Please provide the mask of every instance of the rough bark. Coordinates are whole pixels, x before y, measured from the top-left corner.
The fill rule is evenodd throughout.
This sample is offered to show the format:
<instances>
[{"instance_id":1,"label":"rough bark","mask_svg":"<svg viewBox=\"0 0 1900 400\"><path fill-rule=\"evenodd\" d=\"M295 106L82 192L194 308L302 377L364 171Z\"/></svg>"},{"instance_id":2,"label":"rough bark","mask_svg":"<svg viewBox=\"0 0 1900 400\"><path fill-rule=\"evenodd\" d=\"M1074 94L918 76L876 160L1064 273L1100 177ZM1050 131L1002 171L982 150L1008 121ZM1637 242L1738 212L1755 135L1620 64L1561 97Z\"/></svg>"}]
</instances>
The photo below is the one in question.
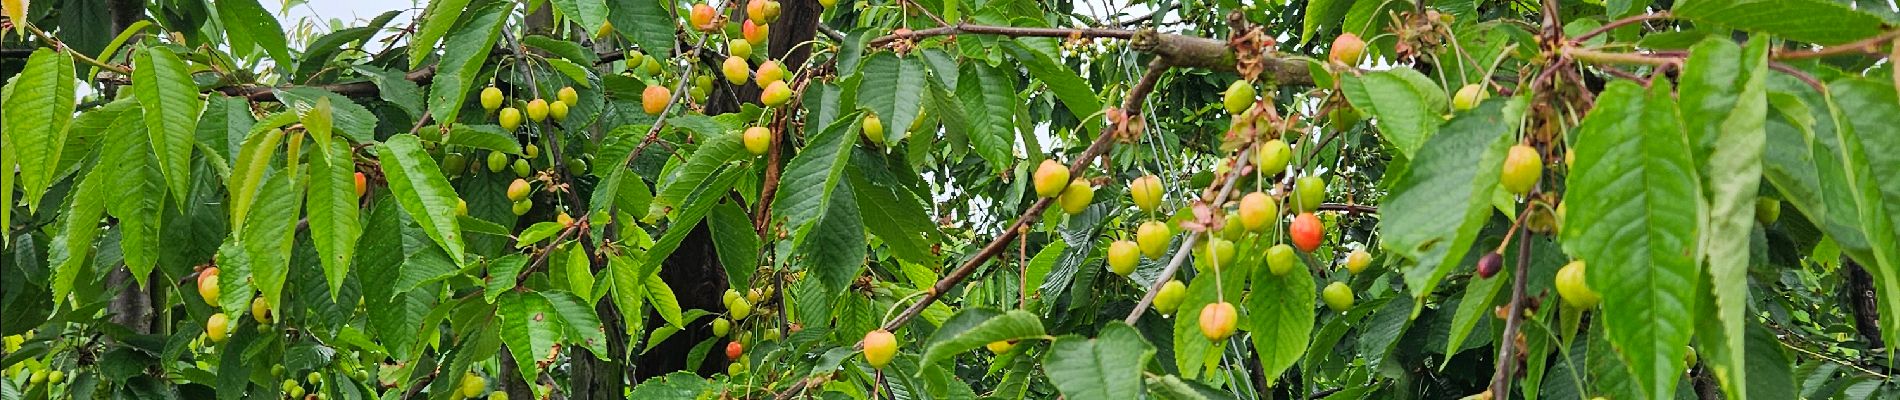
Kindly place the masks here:
<instances>
[{"instance_id":1,"label":"rough bark","mask_svg":"<svg viewBox=\"0 0 1900 400\"><path fill-rule=\"evenodd\" d=\"M153 333L153 304L152 293L138 285L128 268L122 265L107 274L107 288L122 288L111 301L107 310L111 321L141 334ZM123 31L145 16L144 2L136 0L112 0L108 3L114 33ZM146 282L160 282L161 274L154 269ZM108 85L107 92L116 92L116 86Z\"/></svg>"},{"instance_id":2,"label":"rough bark","mask_svg":"<svg viewBox=\"0 0 1900 400\"><path fill-rule=\"evenodd\" d=\"M671 286L683 309L723 310L723 293L729 287L723 267L717 261L716 252L706 226L701 223L667 260L662 268L663 279ZM795 46L817 36L822 7L815 2L791 1L782 3L780 18L772 25L766 53L795 75L810 57L810 46ZM712 336L708 325L703 323L690 326L659 344L639 359L636 371L636 381L685 369L693 346ZM743 85L731 85L722 79L717 79L705 109L707 115L738 111L743 103L756 103L761 89L754 81ZM723 372L727 363L723 356L705 358L696 373L707 375ZM743 17L740 7L734 7L733 21L741 21ZM658 315L648 315L648 321L657 320Z\"/></svg>"},{"instance_id":3,"label":"rough bark","mask_svg":"<svg viewBox=\"0 0 1900 400\"><path fill-rule=\"evenodd\" d=\"M723 310L723 294L729 286L723 269L717 261L716 252L708 228L702 224L691 228L693 230L681 244L665 261L660 270L661 278L671 287L682 309ZM701 322L692 324L658 344L638 358L635 369L635 380L639 381L687 369L692 347L713 336L709 324ZM723 356L704 358L695 374L709 375L724 371L726 364ZM646 316L646 321L662 321L657 313L649 312ZM646 325L656 328L660 323L655 322Z\"/></svg>"},{"instance_id":4,"label":"rough bark","mask_svg":"<svg viewBox=\"0 0 1900 400\"><path fill-rule=\"evenodd\" d=\"M1844 285L1846 286L1845 295L1853 315L1856 330L1868 344L1869 348L1881 348L1885 347L1878 325L1878 305L1871 275L1857 263L1844 255L1841 259L1845 275Z\"/></svg>"}]
</instances>

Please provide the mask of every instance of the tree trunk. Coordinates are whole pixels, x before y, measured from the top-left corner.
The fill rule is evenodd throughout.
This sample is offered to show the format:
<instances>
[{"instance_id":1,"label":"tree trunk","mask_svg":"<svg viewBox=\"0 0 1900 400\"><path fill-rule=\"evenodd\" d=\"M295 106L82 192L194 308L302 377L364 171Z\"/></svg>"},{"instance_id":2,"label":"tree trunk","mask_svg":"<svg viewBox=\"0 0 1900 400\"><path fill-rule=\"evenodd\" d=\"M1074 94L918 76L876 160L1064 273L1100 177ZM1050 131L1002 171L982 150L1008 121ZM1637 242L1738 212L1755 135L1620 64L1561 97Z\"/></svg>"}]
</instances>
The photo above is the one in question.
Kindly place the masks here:
<instances>
[{"instance_id":1,"label":"tree trunk","mask_svg":"<svg viewBox=\"0 0 1900 400\"><path fill-rule=\"evenodd\" d=\"M661 276L673 291L682 309L703 309L718 312L724 311L723 294L729 287L723 268L718 262L708 228L703 223L695 227L682 243L665 261L660 270ZM637 359L635 374L637 382L687 369L692 348L702 341L713 337L709 324L699 321L659 343L649 352ZM711 375L724 371L727 364L723 356L705 358L695 372L701 375ZM646 314L647 326L658 327L662 321L657 313L650 312Z\"/></svg>"},{"instance_id":2,"label":"tree trunk","mask_svg":"<svg viewBox=\"0 0 1900 400\"><path fill-rule=\"evenodd\" d=\"M716 252L706 227L702 222L667 260L662 268L663 278L673 290L683 309L701 309L723 311L723 293L729 287L723 267L717 261ZM779 20L772 25L766 53L794 74L809 59L811 46L795 46L815 38L823 8L814 1L783 1ZM637 362L636 381L686 369L693 346L712 337L709 324L699 323L690 326L657 345ZM717 79L704 113L710 115L738 111L742 103L757 103L760 90L755 81L739 86L731 85L723 79ZM724 371L727 362L721 356L705 358L696 373L709 376ZM735 7L731 20L738 24L744 17L741 7ZM647 315L648 321L658 321L658 315ZM714 350L724 348L715 343Z\"/></svg>"},{"instance_id":3,"label":"tree trunk","mask_svg":"<svg viewBox=\"0 0 1900 400\"><path fill-rule=\"evenodd\" d=\"M1885 347L1879 328L1879 311L1871 275L1857 263L1844 255L1841 259L1845 275L1845 295L1854 319L1856 329L1866 341L1871 350Z\"/></svg>"}]
</instances>

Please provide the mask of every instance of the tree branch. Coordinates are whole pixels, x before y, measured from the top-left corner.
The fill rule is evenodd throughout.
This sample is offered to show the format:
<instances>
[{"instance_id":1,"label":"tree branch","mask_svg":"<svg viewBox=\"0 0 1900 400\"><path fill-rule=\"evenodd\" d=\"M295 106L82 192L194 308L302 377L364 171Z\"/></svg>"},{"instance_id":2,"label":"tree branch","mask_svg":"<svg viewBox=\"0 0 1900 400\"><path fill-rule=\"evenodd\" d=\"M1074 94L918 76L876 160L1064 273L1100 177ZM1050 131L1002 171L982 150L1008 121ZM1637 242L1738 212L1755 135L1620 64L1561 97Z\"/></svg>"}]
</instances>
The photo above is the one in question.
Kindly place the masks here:
<instances>
[{"instance_id":1,"label":"tree branch","mask_svg":"<svg viewBox=\"0 0 1900 400\"><path fill-rule=\"evenodd\" d=\"M1778 60L1788 60L1816 58L1856 53L1866 53L1880 55L1885 55L1878 50L1881 45L1895 38L1900 36L1900 30L1886 31L1875 36L1856 41L1851 43L1814 50L1778 51L1771 53L1771 58Z\"/></svg>"},{"instance_id":2,"label":"tree branch","mask_svg":"<svg viewBox=\"0 0 1900 400\"><path fill-rule=\"evenodd\" d=\"M240 97L259 102L277 101L276 90L294 88L299 86L277 86L246 84L217 87L216 91L232 97ZM355 97L376 96L380 91L373 82L364 81L323 85L313 87L346 96ZM404 79L420 83L427 83L433 79L437 69L433 64L405 74Z\"/></svg>"},{"instance_id":3,"label":"tree branch","mask_svg":"<svg viewBox=\"0 0 1900 400\"><path fill-rule=\"evenodd\" d=\"M1660 11L1656 13L1636 15L1616 20L1598 27L1571 39L1572 42L1581 42L1586 41L1591 38L1617 28L1631 24L1660 19L1672 19L1675 17L1668 11Z\"/></svg>"},{"instance_id":4,"label":"tree branch","mask_svg":"<svg viewBox=\"0 0 1900 400\"><path fill-rule=\"evenodd\" d=\"M1029 226L1039 219L1042 212L1055 202L1056 198L1041 198L1021 214L1011 225L973 257L938 281L917 301L891 320L881 326L886 330L896 330L914 318L949 291L973 274L977 268L1005 250L1016 237L1027 230ZM1159 79L1171 66L1167 63L1157 60L1149 63L1147 71L1136 85L1130 88L1122 107L1132 113L1138 113L1147 95L1151 93ZM1070 163L1070 176L1079 176L1096 158L1107 152L1115 139L1113 126L1103 129L1089 146ZM804 390L808 381L801 381L776 397L782 400L791 398ZM862 348L864 343L860 340L854 348Z\"/></svg>"},{"instance_id":5,"label":"tree branch","mask_svg":"<svg viewBox=\"0 0 1900 400\"><path fill-rule=\"evenodd\" d=\"M1499 355L1496 361L1495 371L1489 390L1495 398L1509 398L1510 381L1514 375L1513 370L1517 363L1514 351L1515 340L1521 328L1526 294L1531 245L1529 226L1519 227L1521 236L1518 240L1517 264L1513 276L1514 283L1504 332L1499 342Z\"/></svg>"},{"instance_id":6,"label":"tree branch","mask_svg":"<svg viewBox=\"0 0 1900 400\"><path fill-rule=\"evenodd\" d=\"M913 40L928 37L964 34L984 34L1011 37L1102 38L1129 40L1131 48L1141 52L1154 54L1172 67L1201 68L1218 71L1234 71L1236 56L1226 41L1201 37L1158 32L1151 29L1135 30L1104 28L1041 28L985 25L966 23L892 34L873 39L867 45L871 47L883 47L899 39ZM1311 85L1313 80L1305 62L1295 59L1268 55L1262 60L1274 81L1283 84Z\"/></svg>"}]
</instances>

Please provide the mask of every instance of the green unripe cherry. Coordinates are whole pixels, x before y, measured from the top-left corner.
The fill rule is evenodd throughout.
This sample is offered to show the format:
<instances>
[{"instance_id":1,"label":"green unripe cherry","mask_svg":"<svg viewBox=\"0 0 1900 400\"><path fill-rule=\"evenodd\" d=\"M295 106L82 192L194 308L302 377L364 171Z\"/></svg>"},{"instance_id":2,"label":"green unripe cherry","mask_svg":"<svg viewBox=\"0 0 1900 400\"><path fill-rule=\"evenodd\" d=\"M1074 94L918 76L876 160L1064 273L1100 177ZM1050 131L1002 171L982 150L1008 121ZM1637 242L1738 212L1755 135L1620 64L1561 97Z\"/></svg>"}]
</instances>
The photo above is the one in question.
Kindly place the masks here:
<instances>
[{"instance_id":1,"label":"green unripe cherry","mask_svg":"<svg viewBox=\"0 0 1900 400\"><path fill-rule=\"evenodd\" d=\"M1140 258L1140 251L1136 242L1125 240L1120 240L1111 243L1107 251L1107 263L1110 271L1118 275L1125 277L1129 275L1135 270Z\"/></svg>"},{"instance_id":2,"label":"green unripe cherry","mask_svg":"<svg viewBox=\"0 0 1900 400\"><path fill-rule=\"evenodd\" d=\"M1185 284L1177 280L1171 280L1162 287L1160 291L1156 294L1153 304L1156 310L1166 315L1171 315L1177 310L1186 296L1187 288Z\"/></svg>"},{"instance_id":3,"label":"green unripe cherry","mask_svg":"<svg viewBox=\"0 0 1900 400\"><path fill-rule=\"evenodd\" d=\"M1230 114L1237 115L1241 114L1251 107L1257 101L1256 94L1256 90L1250 82L1243 80L1238 80L1230 84L1229 88L1225 91L1223 98L1223 104L1225 108Z\"/></svg>"},{"instance_id":4,"label":"green unripe cherry","mask_svg":"<svg viewBox=\"0 0 1900 400\"><path fill-rule=\"evenodd\" d=\"M1282 243L1270 247L1267 252L1267 264L1271 273L1277 276L1283 276L1294 270L1297 263L1297 256L1292 247L1286 244Z\"/></svg>"},{"instance_id":5,"label":"green unripe cherry","mask_svg":"<svg viewBox=\"0 0 1900 400\"><path fill-rule=\"evenodd\" d=\"M1323 179L1317 176L1308 175L1300 178L1296 181L1295 188L1295 196L1298 212L1311 212L1317 210L1324 198L1325 194L1325 183Z\"/></svg>"},{"instance_id":6,"label":"green unripe cherry","mask_svg":"<svg viewBox=\"0 0 1900 400\"><path fill-rule=\"evenodd\" d=\"M1322 293L1322 299L1329 308L1336 312L1344 312L1350 309L1354 303L1355 299L1352 289L1342 282L1335 281L1326 286Z\"/></svg>"}]
</instances>

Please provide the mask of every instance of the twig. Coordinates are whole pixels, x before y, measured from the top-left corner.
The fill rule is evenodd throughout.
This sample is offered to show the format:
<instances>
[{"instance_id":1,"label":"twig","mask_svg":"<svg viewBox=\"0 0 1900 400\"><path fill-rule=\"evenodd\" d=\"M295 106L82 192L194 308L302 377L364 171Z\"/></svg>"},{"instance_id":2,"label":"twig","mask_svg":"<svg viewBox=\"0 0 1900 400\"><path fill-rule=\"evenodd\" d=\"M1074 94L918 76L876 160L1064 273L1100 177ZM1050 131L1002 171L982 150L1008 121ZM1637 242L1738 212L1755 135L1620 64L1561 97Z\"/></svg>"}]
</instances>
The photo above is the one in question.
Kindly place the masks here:
<instances>
[{"instance_id":1,"label":"twig","mask_svg":"<svg viewBox=\"0 0 1900 400\"><path fill-rule=\"evenodd\" d=\"M916 30L901 34L895 33L874 39L868 43L868 47L881 47L895 40L902 39L911 39L967 33L980 34L990 34L1014 37L1051 37L1066 38L1071 37L1128 39L1134 36L1135 31L1122 29L1092 28L1041 28L985 25L965 23L959 23L936 28Z\"/></svg>"},{"instance_id":2,"label":"twig","mask_svg":"<svg viewBox=\"0 0 1900 400\"><path fill-rule=\"evenodd\" d=\"M1503 335L1499 342L1499 355L1496 361L1495 373L1489 389L1494 398L1501 396L1508 399L1510 383L1517 362L1514 352L1515 339L1521 329L1528 276L1527 272L1530 258L1531 241L1526 238L1519 241L1512 296L1509 305L1509 313ZM1521 227L1520 233L1526 236L1530 234L1527 227Z\"/></svg>"},{"instance_id":3,"label":"twig","mask_svg":"<svg viewBox=\"0 0 1900 400\"><path fill-rule=\"evenodd\" d=\"M1656 13L1636 15L1616 20L1598 27L1587 32L1572 38L1572 42L1583 42L1593 37L1623 26L1646 21L1662 19L1672 19L1675 17L1668 11L1660 11Z\"/></svg>"},{"instance_id":4,"label":"twig","mask_svg":"<svg viewBox=\"0 0 1900 400\"><path fill-rule=\"evenodd\" d=\"M1805 72L1783 63L1777 62L1770 62L1769 67L1770 69L1788 74L1800 80L1809 85L1817 91L1825 93L1827 90L1824 85L1816 78Z\"/></svg>"},{"instance_id":5,"label":"twig","mask_svg":"<svg viewBox=\"0 0 1900 400\"><path fill-rule=\"evenodd\" d=\"M1190 251L1204 235L1192 234L1185 238L1182 245L1151 287L1123 321L1130 325L1134 325L1152 304L1155 298L1178 271L1188 257ZM1221 204L1225 202L1225 198L1231 193L1239 178L1254 149L1250 146L1237 155L1236 165L1209 204Z\"/></svg>"},{"instance_id":6,"label":"twig","mask_svg":"<svg viewBox=\"0 0 1900 400\"><path fill-rule=\"evenodd\" d=\"M299 87L290 85L278 86L247 84L238 84L214 89L228 96L246 98L252 101L277 101L276 90L287 89ZM366 81L323 85L313 87L347 96L376 96L379 92L378 87L372 82ZM426 83L432 79L437 71L436 66L432 65L405 74L404 79L419 83Z\"/></svg>"},{"instance_id":7,"label":"twig","mask_svg":"<svg viewBox=\"0 0 1900 400\"><path fill-rule=\"evenodd\" d=\"M656 141L665 124L668 115L675 110L684 98L691 97L685 92L686 84L693 80L688 78L692 68L694 56L688 55L686 62L681 65L683 70L678 81L670 94L672 95L663 111L659 114L643 140L625 159L612 167L617 168L622 168L636 159L650 145ZM696 54L704 48L708 35L703 35L691 51Z\"/></svg>"},{"instance_id":8,"label":"twig","mask_svg":"<svg viewBox=\"0 0 1900 400\"><path fill-rule=\"evenodd\" d=\"M1895 38L1900 36L1900 30L1886 31L1881 34L1843 45L1829 47L1817 50L1799 50L1783 52L1776 52L1770 55L1772 59L1781 60L1792 60L1824 57L1854 53L1866 53L1878 55L1885 55L1879 51L1879 46Z\"/></svg>"},{"instance_id":9,"label":"twig","mask_svg":"<svg viewBox=\"0 0 1900 400\"><path fill-rule=\"evenodd\" d=\"M938 282L917 302L883 326L887 330L895 330L920 313L939 298L973 273L976 268L1001 252L1015 236L1024 231L1039 218L1040 214L1054 202L1056 198L1042 198L1021 215L1012 226L984 247L982 251ZM1164 62L1158 59L1149 65L1148 71L1136 85L1129 90L1123 106L1132 113L1138 112L1142 101L1152 90L1162 74L1170 67ZM1104 129L1090 146L1070 164L1070 176L1079 176L1095 158L1106 152L1112 145L1115 137L1112 126Z\"/></svg>"},{"instance_id":10,"label":"twig","mask_svg":"<svg viewBox=\"0 0 1900 400\"><path fill-rule=\"evenodd\" d=\"M68 53L76 59L91 65L117 73L121 75L130 76L132 71L127 67L103 62L72 50L61 41L55 37L43 31L38 27L33 24L23 22L25 27L31 31L43 41L57 49L66 49Z\"/></svg>"},{"instance_id":11,"label":"twig","mask_svg":"<svg viewBox=\"0 0 1900 400\"><path fill-rule=\"evenodd\" d=\"M1322 203L1317 210L1326 211L1341 211L1353 213L1370 214L1379 214L1378 207L1364 205L1340 203Z\"/></svg>"},{"instance_id":12,"label":"twig","mask_svg":"<svg viewBox=\"0 0 1900 400\"><path fill-rule=\"evenodd\" d=\"M886 330L896 330L919 314L943 295L974 273L976 268L1004 251L1016 237L1038 219L1041 213L1055 202L1056 198L1041 198L1019 216L1013 224L990 242L976 255L938 281L916 302L881 327ZM1123 103L1123 108L1133 113L1138 113L1142 102L1153 89L1157 81L1172 66L1159 57L1148 64L1147 72L1135 86L1131 87ZM1113 127L1106 127L1091 144L1070 163L1070 176L1077 176L1100 155L1106 153L1115 139ZM806 381L801 381L778 395L778 399L789 399L806 389ZM864 343L860 341L854 346L861 349Z\"/></svg>"},{"instance_id":13,"label":"twig","mask_svg":"<svg viewBox=\"0 0 1900 400\"><path fill-rule=\"evenodd\" d=\"M1672 64L1681 62L1681 57L1652 53L1628 53L1606 52L1573 47L1565 47L1563 51L1564 56L1578 60L1597 63L1654 65L1658 66Z\"/></svg>"}]
</instances>

